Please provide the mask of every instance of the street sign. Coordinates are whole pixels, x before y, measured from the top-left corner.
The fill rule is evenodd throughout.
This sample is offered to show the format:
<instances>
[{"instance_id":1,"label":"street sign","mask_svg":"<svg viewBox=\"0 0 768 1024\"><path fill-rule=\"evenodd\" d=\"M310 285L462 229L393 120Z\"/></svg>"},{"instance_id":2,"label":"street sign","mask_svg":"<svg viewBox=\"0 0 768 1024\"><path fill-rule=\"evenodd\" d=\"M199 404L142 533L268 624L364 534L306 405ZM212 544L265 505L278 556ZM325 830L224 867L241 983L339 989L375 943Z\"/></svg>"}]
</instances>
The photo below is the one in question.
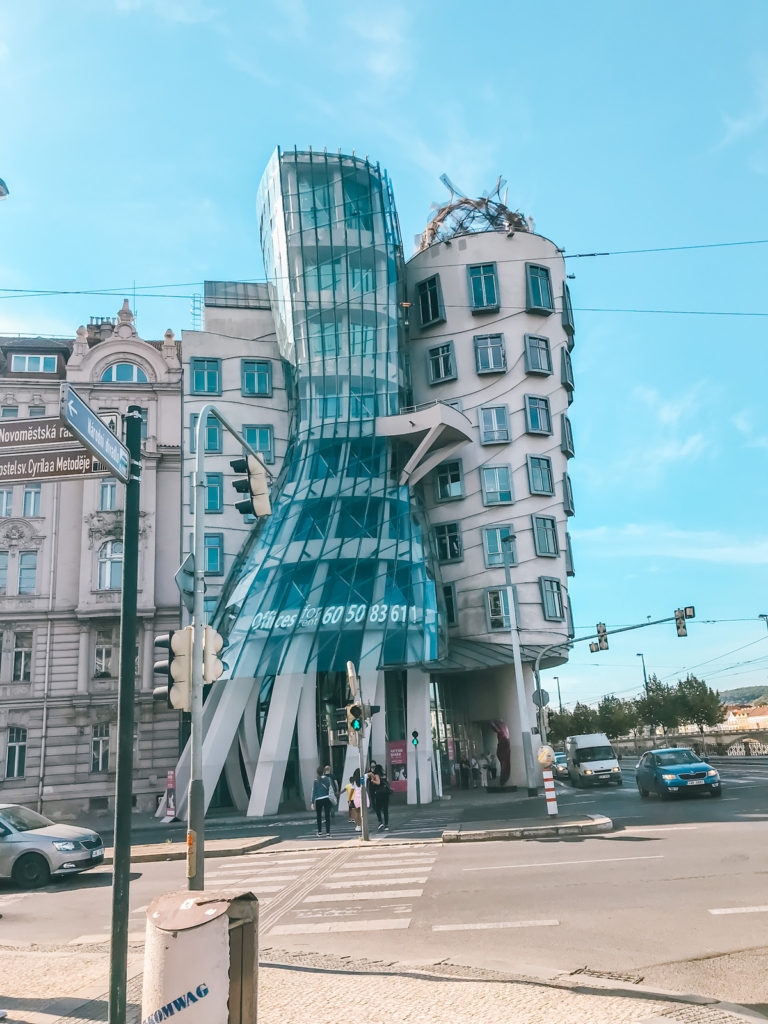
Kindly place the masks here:
<instances>
[{"instance_id":1,"label":"street sign","mask_svg":"<svg viewBox=\"0 0 768 1024\"><path fill-rule=\"evenodd\" d=\"M548 704L550 697L548 692L543 689L534 690L532 697L533 703L538 707L543 707Z\"/></svg>"},{"instance_id":2,"label":"street sign","mask_svg":"<svg viewBox=\"0 0 768 1024\"><path fill-rule=\"evenodd\" d=\"M61 384L60 416L68 427L82 442L105 466L110 473L126 483L130 477L130 458L128 450L116 437L92 408L79 397L69 384Z\"/></svg>"},{"instance_id":3,"label":"street sign","mask_svg":"<svg viewBox=\"0 0 768 1024\"><path fill-rule=\"evenodd\" d=\"M0 421L0 449L10 448L17 449L36 447L50 447L54 445L75 445L81 450L77 439L58 418L41 418Z\"/></svg>"},{"instance_id":4,"label":"street sign","mask_svg":"<svg viewBox=\"0 0 768 1024\"><path fill-rule=\"evenodd\" d=\"M0 482L9 483L44 480L68 479L96 474L104 475L106 469L98 458L78 445L78 447L44 452L28 452L13 454L0 454Z\"/></svg>"},{"instance_id":5,"label":"street sign","mask_svg":"<svg viewBox=\"0 0 768 1024\"><path fill-rule=\"evenodd\" d=\"M190 552L184 560L174 576L174 580L180 592L182 602L186 608L191 614L194 610L194 579L195 565L194 554ZM206 586L204 582L203 588L205 593Z\"/></svg>"}]
</instances>

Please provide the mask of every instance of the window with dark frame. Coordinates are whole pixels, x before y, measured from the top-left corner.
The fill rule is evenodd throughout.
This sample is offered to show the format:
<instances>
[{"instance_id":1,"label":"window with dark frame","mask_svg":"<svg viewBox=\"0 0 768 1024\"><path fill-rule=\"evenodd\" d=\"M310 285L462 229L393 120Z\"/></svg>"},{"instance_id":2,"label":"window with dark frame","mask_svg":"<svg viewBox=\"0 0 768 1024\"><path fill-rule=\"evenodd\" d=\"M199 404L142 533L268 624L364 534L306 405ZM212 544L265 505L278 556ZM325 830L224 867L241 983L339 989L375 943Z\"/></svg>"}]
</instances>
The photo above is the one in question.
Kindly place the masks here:
<instances>
[{"instance_id":1,"label":"window with dark frame","mask_svg":"<svg viewBox=\"0 0 768 1024\"><path fill-rule=\"evenodd\" d=\"M444 319L443 308L439 276L435 275L417 284L417 294L421 326L425 327Z\"/></svg>"},{"instance_id":2,"label":"window with dark frame","mask_svg":"<svg viewBox=\"0 0 768 1024\"><path fill-rule=\"evenodd\" d=\"M495 263L472 265L468 267L471 307L474 312L483 312L497 310L499 307L498 288Z\"/></svg>"},{"instance_id":3,"label":"window with dark frame","mask_svg":"<svg viewBox=\"0 0 768 1024\"><path fill-rule=\"evenodd\" d=\"M504 340L501 334L474 336L476 370L479 374L504 372L506 368L506 360Z\"/></svg>"},{"instance_id":4,"label":"window with dark frame","mask_svg":"<svg viewBox=\"0 0 768 1024\"><path fill-rule=\"evenodd\" d=\"M549 375L553 372L549 339L539 335L526 334L524 338L524 364L525 372L530 374Z\"/></svg>"},{"instance_id":5,"label":"window with dark frame","mask_svg":"<svg viewBox=\"0 0 768 1024\"><path fill-rule=\"evenodd\" d=\"M527 456L528 468L529 489L532 494L554 495L554 486L551 459L545 456Z\"/></svg>"},{"instance_id":6,"label":"window with dark frame","mask_svg":"<svg viewBox=\"0 0 768 1024\"><path fill-rule=\"evenodd\" d=\"M463 557L461 531L459 523L444 523L435 525L435 533L438 555L438 560L442 563L457 561Z\"/></svg>"},{"instance_id":7,"label":"window with dark frame","mask_svg":"<svg viewBox=\"0 0 768 1024\"><path fill-rule=\"evenodd\" d=\"M509 440L509 418L507 406L489 406L479 409L480 443L484 444L505 442Z\"/></svg>"},{"instance_id":8,"label":"window with dark frame","mask_svg":"<svg viewBox=\"0 0 768 1024\"><path fill-rule=\"evenodd\" d=\"M552 434L552 427L549 400L544 397L528 395L525 397L526 433Z\"/></svg>"},{"instance_id":9,"label":"window with dark frame","mask_svg":"<svg viewBox=\"0 0 768 1024\"><path fill-rule=\"evenodd\" d=\"M526 264L526 312L547 315L554 311L554 306L550 272L548 267L532 264Z\"/></svg>"},{"instance_id":10,"label":"window with dark frame","mask_svg":"<svg viewBox=\"0 0 768 1024\"><path fill-rule=\"evenodd\" d=\"M204 534L204 572L208 575L222 575L224 571L223 533Z\"/></svg>"},{"instance_id":11,"label":"window with dark frame","mask_svg":"<svg viewBox=\"0 0 768 1024\"><path fill-rule=\"evenodd\" d=\"M534 549L537 556L554 557L559 556L559 547L556 518L548 516L537 515L532 517Z\"/></svg>"},{"instance_id":12,"label":"window with dark frame","mask_svg":"<svg viewBox=\"0 0 768 1024\"><path fill-rule=\"evenodd\" d=\"M429 383L434 384L444 381L456 379L456 369L452 342L447 342L428 349Z\"/></svg>"},{"instance_id":13,"label":"window with dark frame","mask_svg":"<svg viewBox=\"0 0 768 1024\"><path fill-rule=\"evenodd\" d=\"M481 481L483 500L484 505L493 505L513 502L512 474L510 466L481 467Z\"/></svg>"},{"instance_id":14,"label":"window with dark frame","mask_svg":"<svg viewBox=\"0 0 768 1024\"><path fill-rule=\"evenodd\" d=\"M272 369L270 361L265 361L242 359L241 364L241 393L245 396L270 396L272 392Z\"/></svg>"},{"instance_id":15,"label":"window with dark frame","mask_svg":"<svg viewBox=\"0 0 768 1024\"><path fill-rule=\"evenodd\" d=\"M544 618L551 621L562 621L565 616L562 586L558 578L540 577L539 581Z\"/></svg>"},{"instance_id":16,"label":"window with dark frame","mask_svg":"<svg viewBox=\"0 0 768 1024\"><path fill-rule=\"evenodd\" d=\"M242 433L244 440L259 453L265 463L270 464L274 462L274 436L273 427L269 425L248 424L243 426Z\"/></svg>"},{"instance_id":17,"label":"window with dark frame","mask_svg":"<svg viewBox=\"0 0 768 1024\"><path fill-rule=\"evenodd\" d=\"M458 624L458 613L455 584L443 584L443 593L446 610L446 618L448 626L454 626Z\"/></svg>"},{"instance_id":18,"label":"window with dark frame","mask_svg":"<svg viewBox=\"0 0 768 1024\"><path fill-rule=\"evenodd\" d=\"M30 682L33 648L33 633L28 631L13 633L13 663L12 682Z\"/></svg>"},{"instance_id":19,"label":"window with dark frame","mask_svg":"<svg viewBox=\"0 0 768 1024\"><path fill-rule=\"evenodd\" d=\"M510 524L483 528L483 545L486 567L496 567L505 565L505 552L508 552L508 561L510 565L517 565L516 537L514 527Z\"/></svg>"},{"instance_id":20,"label":"window with dark frame","mask_svg":"<svg viewBox=\"0 0 768 1024\"><path fill-rule=\"evenodd\" d=\"M27 735L27 728L12 725L8 730L8 741L6 755L5 777L9 779L14 778L23 778L25 774Z\"/></svg>"},{"instance_id":21,"label":"window with dark frame","mask_svg":"<svg viewBox=\"0 0 768 1024\"><path fill-rule=\"evenodd\" d=\"M107 773L109 765L109 723L95 723L92 727L91 756L91 773Z\"/></svg>"},{"instance_id":22,"label":"window with dark frame","mask_svg":"<svg viewBox=\"0 0 768 1024\"><path fill-rule=\"evenodd\" d=\"M221 394L221 359L192 358L190 362L190 369L192 381L191 394Z\"/></svg>"},{"instance_id":23,"label":"window with dark frame","mask_svg":"<svg viewBox=\"0 0 768 1024\"><path fill-rule=\"evenodd\" d=\"M461 460L451 462L445 463L437 468L435 472L435 489L437 501L448 501L463 497L464 490Z\"/></svg>"}]
</instances>

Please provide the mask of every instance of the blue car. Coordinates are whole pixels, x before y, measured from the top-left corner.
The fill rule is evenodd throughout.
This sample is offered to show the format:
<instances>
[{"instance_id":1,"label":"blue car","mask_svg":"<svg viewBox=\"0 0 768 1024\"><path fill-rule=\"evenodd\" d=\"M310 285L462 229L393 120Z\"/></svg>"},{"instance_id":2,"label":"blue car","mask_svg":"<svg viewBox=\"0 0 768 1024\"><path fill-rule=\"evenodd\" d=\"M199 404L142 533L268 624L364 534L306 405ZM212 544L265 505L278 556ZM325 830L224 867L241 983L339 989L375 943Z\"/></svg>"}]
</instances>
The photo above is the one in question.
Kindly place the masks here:
<instances>
[{"instance_id":1,"label":"blue car","mask_svg":"<svg viewBox=\"0 0 768 1024\"><path fill-rule=\"evenodd\" d=\"M665 800L673 794L696 790L705 791L716 797L722 796L720 774L689 748L665 748L648 751L641 757L636 769L636 784L641 797L646 798L652 793L656 793Z\"/></svg>"}]
</instances>

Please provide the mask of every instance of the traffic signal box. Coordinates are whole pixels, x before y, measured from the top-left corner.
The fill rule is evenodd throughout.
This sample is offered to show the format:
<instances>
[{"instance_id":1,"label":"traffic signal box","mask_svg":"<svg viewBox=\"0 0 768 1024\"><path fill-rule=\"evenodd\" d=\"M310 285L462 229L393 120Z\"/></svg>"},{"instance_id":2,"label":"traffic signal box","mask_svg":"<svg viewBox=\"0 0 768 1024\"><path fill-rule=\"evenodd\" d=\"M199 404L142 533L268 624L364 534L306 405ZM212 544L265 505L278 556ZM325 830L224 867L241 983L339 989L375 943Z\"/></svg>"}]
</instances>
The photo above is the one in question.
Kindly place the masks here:
<instances>
[{"instance_id":1,"label":"traffic signal box","mask_svg":"<svg viewBox=\"0 0 768 1024\"><path fill-rule=\"evenodd\" d=\"M155 687L153 693L154 699L166 699L169 708L175 710L189 711L191 707L191 696L194 632L194 627L190 625L183 629L174 631L155 637L154 646L169 651L166 659L154 663L154 672L163 678L163 683Z\"/></svg>"},{"instance_id":2,"label":"traffic signal box","mask_svg":"<svg viewBox=\"0 0 768 1024\"><path fill-rule=\"evenodd\" d=\"M606 627L605 623L597 623L596 630L598 638L598 646L599 650L607 650L609 647Z\"/></svg>"},{"instance_id":3,"label":"traffic signal box","mask_svg":"<svg viewBox=\"0 0 768 1024\"><path fill-rule=\"evenodd\" d=\"M223 646L223 638L214 628L207 624L204 628L203 651L203 680L205 684L210 684L220 677L224 670L223 662L217 657Z\"/></svg>"},{"instance_id":4,"label":"traffic signal box","mask_svg":"<svg viewBox=\"0 0 768 1024\"><path fill-rule=\"evenodd\" d=\"M271 514L271 507L267 479L266 470L261 461L251 454L244 457L231 461L230 465L236 474L245 474L244 478L233 480L233 486L238 494L248 495L245 499L234 504L236 508L243 516L250 516L263 517Z\"/></svg>"},{"instance_id":5,"label":"traffic signal box","mask_svg":"<svg viewBox=\"0 0 768 1024\"><path fill-rule=\"evenodd\" d=\"M346 707L347 721L348 742L354 745L358 745L358 741L363 729L363 707L359 704L351 704Z\"/></svg>"},{"instance_id":6,"label":"traffic signal box","mask_svg":"<svg viewBox=\"0 0 768 1024\"><path fill-rule=\"evenodd\" d=\"M417 729L412 732L412 738L411 742L413 746L418 746L419 740L419 735Z\"/></svg>"}]
</instances>

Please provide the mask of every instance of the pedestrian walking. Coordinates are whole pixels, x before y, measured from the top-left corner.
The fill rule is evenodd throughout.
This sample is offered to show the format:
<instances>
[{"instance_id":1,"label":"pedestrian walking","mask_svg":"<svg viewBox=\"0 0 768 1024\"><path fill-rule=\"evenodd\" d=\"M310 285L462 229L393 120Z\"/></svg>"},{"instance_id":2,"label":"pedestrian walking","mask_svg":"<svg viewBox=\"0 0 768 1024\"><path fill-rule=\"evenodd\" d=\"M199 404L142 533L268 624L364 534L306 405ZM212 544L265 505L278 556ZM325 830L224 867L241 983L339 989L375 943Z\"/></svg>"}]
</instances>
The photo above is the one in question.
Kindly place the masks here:
<instances>
[{"instance_id":1,"label":"pedestrian walking","mask_svg":"<svg viewBox=\"0 0 768 1024\"><path fill-rule=\"evenodd\" d=\"M365 788L362 784L359 769L356 769L352 777L354 787L353 798L353 804L355 812L355 831L361 831L362 825L362 804L363 796L365 793L366 807L370 807L371 803Z\"/></svg>"},{"instance_id":2,"label":"pedestrian walking","mask_svg":"<svg viewBox=\"0 0 768 1024\"><path fill-rule=\"evenodd\" d=\"M332 777L325 775L323 767L317 767L317 777L313 783L311 807L316 813L318 836L322 836L322 818L325 817L326 833L329 837L331 832L332 793L335 800Z\"/></svg>"},{"instance_id":3,"label":"pedestrian walking","mask_svg":"<svg viewBox=\"0 0 768 1024\"><path fill-rule=\"evenodd\" d=\"M391 788L382 764L375 764L371 779L374 792L374 809L376 813L378 822L378 831L389 831L389 802L391 794Z\"/></svg>"},{"instance_id":4,"label":"pedestrian walking","mask_svg":"<svg viewBox=\"0 0 768 1024\"><path fill-rule=\"evenodd\" d=\"M327 764L324 768L324 776L330 778L331 782L331 787L336 800L332 799L332 805L333 803L332 813L335 815L338 805L338 798L340 794L340 788L333 776L331 767Z\"/></svg>"},{"instance_id":5,"label":"pedestrian walking","mask_svg":"<svg viewBox=\"0 0 768 1024\"><path fill-rule=\"evenodd\" d=\"M348 809L348 819L352 825L356 824L354 801L354 793L355 787L354 780L354 776L350 776L348 783L344 786L347 799Z\"/></svg>"}]
</instances>

